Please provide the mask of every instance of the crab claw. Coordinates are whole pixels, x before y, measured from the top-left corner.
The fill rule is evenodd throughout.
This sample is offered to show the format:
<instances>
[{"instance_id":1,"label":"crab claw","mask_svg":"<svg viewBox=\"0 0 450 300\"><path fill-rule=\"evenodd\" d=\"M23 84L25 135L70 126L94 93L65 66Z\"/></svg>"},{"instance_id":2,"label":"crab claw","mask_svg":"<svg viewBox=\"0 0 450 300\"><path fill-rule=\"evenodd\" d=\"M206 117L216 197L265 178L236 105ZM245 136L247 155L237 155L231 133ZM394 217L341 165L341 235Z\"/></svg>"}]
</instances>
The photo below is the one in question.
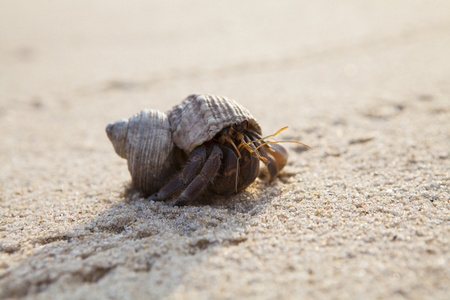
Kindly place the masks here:
<instances>
[{"instance_id":1,"label":"crab claw","mask_svg":"<svg viewBox=\"0 0 450 300\"><path fill-rule=\"evenodd\" d=\"M267 153L273 157L278 168L278 172L281 171L286 164L288 159L289 155L286 149L282 146L278 144L270 144L270 146L265 146L265 149Z\"/></svg>"}]
</instances>

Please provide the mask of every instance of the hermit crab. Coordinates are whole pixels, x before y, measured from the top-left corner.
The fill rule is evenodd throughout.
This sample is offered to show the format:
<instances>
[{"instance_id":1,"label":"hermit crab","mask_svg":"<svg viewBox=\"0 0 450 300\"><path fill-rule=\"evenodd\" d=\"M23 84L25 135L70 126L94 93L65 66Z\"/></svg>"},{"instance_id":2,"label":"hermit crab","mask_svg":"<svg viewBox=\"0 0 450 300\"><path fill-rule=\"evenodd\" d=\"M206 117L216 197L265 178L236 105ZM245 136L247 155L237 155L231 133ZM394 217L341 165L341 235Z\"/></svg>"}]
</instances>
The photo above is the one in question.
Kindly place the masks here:
<instances>
[{"instance_id":1,"label":"hermit crab","mask_svg":"<svg viewBox=\"0 0 450 300\"><path fill-rule=\"evenodd\" d=\"M107 126L106 131L118 155L127 159L133 186L150 196L149 199L155 201L166 201L174 195L179 195L173 205L182 206L197 198L207 189L213 192L224 195L234 194L248 187L259 176L261 160L266 166L271 179L275 178L287 162L288 154L284 147L274 142L266 142L265 139L275 135L262 138L261 128L249 111L232 99L210 95L195 94L187 97L183 102L165 113L154 110L144 110L127 120L121 120Z\"/></svg>"}]
</instances>

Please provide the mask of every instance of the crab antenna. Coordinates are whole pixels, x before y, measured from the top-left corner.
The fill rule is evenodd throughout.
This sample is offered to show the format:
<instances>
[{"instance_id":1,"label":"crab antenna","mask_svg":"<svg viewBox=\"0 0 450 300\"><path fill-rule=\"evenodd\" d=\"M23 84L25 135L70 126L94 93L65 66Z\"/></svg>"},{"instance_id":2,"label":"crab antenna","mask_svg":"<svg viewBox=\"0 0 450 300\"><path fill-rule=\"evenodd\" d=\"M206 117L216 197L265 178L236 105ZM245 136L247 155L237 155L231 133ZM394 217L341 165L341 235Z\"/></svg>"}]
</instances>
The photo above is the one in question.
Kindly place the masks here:
<instances>
[{"instance_id":1,"label":"crab antenna","mask_svg":"<svg viewBox=\"0 0 450 300\"><path fill-rule=\"evenodd\" d=\"M235 188L236 194L238 191L238 180L239 170L240 172L239 167L239 163L240 157L238 157L237 160L236 171L237 169L236 173Z\"/></svg>"},{"instance_id":2,"label":"crab antenna","mask_svg":"<svg viewBox=\"0 0 450 300\"><path fill-rule=\"evenodd\" d=\"M225 136L225 138L233 147L235 149L238 156L238 161L241 157L241 155L239 150L242 144L243 145L244 143L244 147L251 153L255 153L259 159L260 159L267 163L268 162L267 159L259 155L258 153L251 149L249 145L242 139L241 144L240 143L238 147L229 136Z\"/></svg>"},{"instance_id":3,"label":"crab antenna","mask_svg":"<svg viewBox=\"0 0 450 300\"><path fill-rule=\"evenodd\" d=\"M268 144L281 143L296 143L304 146L310 149L315 151L315 149L308 145L298 141L268 141L270 142L266 142L262 144L255 148L255 150L256 150L261 147Z\"/></svg>"},{"instance_id":4,"label":"crab antenna","mask_svg":"<svg viewBox=\"0 0 450 300\"><path fill-rule=\"evenodd\" d=\"M254 150L250 148L249 144L244 141L242 141L240 145L239 144L238 148L242 148L240 147L242 146L247 149L250 153L255 153L258 158L266 163L269 161L264 157L260 156L256 151L256 149Z\"/></svg>"},{"instance_id":5,"label":"crab antenna","mask_svg":"<svg viewBox=\"0 0 450 300\"><path fill-rule=\"evenodd\" d=\"M254 143L268 138L276 136L278 134L284 130L288 128L288 126L286 126L280 129L275 133L271 135L255 140L248 142L248 144ZM242 142L239 146L239 149L242 145L243 146Z\"/></svg>"},{"instance_id":6,"label":"crab antenna","mask_svg":"<svg viewBox=\"0 0 450 300\"><path fill-rule=\"evenodd\" d=\"M310 146L298 141L273 141L265 142L257 147L253 150L250 149L249 144L257 142L262 141L265 139L276 136L278 134L284 130L288 128L288 126L285 126L277 131L277 132L271 135L264 137L260 139L254 140L247 143L244 140L238 147L239 150L241 147L245 147L248 151L252 153L254 152L261 147L267 145L267 144L280 143L296 143L304 146L315 151L315 149ZM266 161L265 158L264 161Z\"/></svg>"},{"instance_id":7,"label":"crab antenna","mask_svg":"<svg viewBox=\"0 0 450 300\"><path fill-rule=\"evenodd\" d=\"M225 137L225 138L233 147L235 149L238 156L238 159L242 158L241 157L240 153L238 149L232 139L228 136Z\"/></svg>"}]
</instances>

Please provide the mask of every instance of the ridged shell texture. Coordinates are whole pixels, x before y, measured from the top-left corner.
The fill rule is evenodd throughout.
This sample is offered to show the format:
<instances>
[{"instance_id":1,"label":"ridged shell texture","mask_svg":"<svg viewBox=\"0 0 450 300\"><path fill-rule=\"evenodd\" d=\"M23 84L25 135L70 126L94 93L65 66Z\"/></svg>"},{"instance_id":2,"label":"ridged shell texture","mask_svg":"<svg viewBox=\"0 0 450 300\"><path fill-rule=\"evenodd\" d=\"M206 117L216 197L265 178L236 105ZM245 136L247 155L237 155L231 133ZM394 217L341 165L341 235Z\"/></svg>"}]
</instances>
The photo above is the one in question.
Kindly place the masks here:
<instances>
[{"instance_id":1,"label":"ridged shell texture","mask_svg":"<svg viewBox=\"0 0 450 300\"><path fill-rule=\"evenodd\" d=\"M173 172L171 155L174 147L172 140L168 117L166 114L156 110L144 110L127 120L121 120L113 124L109 124L106 130L109 137L117 153L128 161L128 166L133 182L133 186L149 194L157 191L170 177Z\"/></svg>"},{"instance_id":2,"label":"ridged shell texture","mask_svg":"<svg viewBox=\"0 0 450 300\"><path fill-rule=\"evenodd\" d=\"M180 148L189 153L196 147L211 139L224 128L233 124L248 120L251 129L261 134L261 129L257 122L248 110L232 99L217 96L196 94L188 97L180 104L174 107L168 112L174 143Z\"/></svg>"}]
</instances>

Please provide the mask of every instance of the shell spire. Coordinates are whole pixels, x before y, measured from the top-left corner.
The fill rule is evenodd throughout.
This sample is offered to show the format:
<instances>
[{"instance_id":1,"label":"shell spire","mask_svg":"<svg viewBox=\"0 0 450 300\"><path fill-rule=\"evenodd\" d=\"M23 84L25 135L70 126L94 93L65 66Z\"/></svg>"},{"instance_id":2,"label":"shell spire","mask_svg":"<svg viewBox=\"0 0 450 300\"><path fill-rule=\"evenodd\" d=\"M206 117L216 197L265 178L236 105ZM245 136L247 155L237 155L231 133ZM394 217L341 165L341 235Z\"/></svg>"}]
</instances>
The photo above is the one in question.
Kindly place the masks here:
<instances>
[{"instance_id":1,"label":"shell spire","mask_svg":"<svg viewBox=\"0 0 450 300\"><path fill-rule=\"evenodd\" d=\"M110 140L111 141L116 152L120 157L125 158L126 158L126 154L125 150L126 146L126 138L128 130L128 120L124 119L123 119L114 123L110 123L106 128L107 135Z\"/></svg>"},{"instance_id":2,"label":"shell spire","mask_svg":"<svg viewBox=\"0 0 450 300\"><path fill-rule=\"evenodd\" d=\"M132 178L132 183L134 187L139 189L148 194L156 192L161 186L165 184L176 169L174 166L175 162L173 153L174 148L167 114L161 112L156 110L144 110L139 113L134 115L128 120L121 120L107 126L106 131L108 136L112 143L117 154L127 160L128 164L128 168Z\"/></svg>"}]
</instances>

